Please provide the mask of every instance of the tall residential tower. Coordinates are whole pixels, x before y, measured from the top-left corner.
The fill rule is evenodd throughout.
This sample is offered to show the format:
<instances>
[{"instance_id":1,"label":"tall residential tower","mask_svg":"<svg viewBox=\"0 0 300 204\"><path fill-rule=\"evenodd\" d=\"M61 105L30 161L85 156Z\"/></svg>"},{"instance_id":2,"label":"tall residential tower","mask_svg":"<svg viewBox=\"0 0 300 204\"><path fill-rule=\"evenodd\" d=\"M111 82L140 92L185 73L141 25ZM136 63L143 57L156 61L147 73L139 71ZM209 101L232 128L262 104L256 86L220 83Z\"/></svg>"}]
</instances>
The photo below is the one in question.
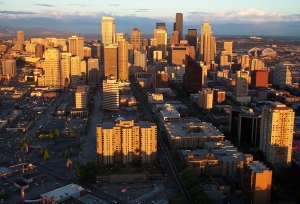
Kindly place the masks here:
<instances>
[{"instance_id":1,"label":"tall residential tower","mask_svg":"<svg viewBox=\"0 0 300 204\"><path fill-rule=\"evenodd\" d=\"M262 112L261 127L260 142L259 147L263 152L266 159L274 165L280 165L289 166L291 165L292 147L294 127L294 120L295 114L293 110L284 104L278 103L273 103L268 105L263 106Z\"/></svg>"}]
</instances>

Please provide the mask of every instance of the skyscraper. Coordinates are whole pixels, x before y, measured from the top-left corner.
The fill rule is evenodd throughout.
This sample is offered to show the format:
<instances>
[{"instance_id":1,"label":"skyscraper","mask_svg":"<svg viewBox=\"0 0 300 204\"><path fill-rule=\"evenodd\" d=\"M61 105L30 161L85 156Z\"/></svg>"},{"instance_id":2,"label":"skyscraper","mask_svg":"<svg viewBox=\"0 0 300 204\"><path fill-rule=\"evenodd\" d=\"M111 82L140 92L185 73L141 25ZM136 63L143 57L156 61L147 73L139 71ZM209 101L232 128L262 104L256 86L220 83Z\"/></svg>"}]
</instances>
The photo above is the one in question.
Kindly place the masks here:
<instances>
[{"instance_id":1,"label":"skyscraper","mask_svg":"<svg viewBox=\"0 0 300 204\"><path fill-rule=\"evenodd\" d=\"M118 70L117 72L118 66L117 67L118 57L118 46L114 44L108 44L104 49L104 76L106 77L110 75L113 75L116 79L118 76Z\"/></svg>"},{"instance_id":2,"label":"skyscraper","mask_svg":"<svg viewBox=\"0 0 300 204\"><path fill-rule=\"evenodd\" d=\"M230 41L224 41L224 43L223 48L226 50L228 57L229 55L228 60L229 62L232 61L232 42Z\"/></svg>"},{"instance_id":3,"label":"skyscraper","mask_svg":"<svg viewBox=\"0 0 300 204\"><path fill-rule=\"evenodd\" d=\"M137 28L134 28L131 32L130 39L130 44L134 45L133 46L133 50L139 50L137 51L141 50L142 40L142 35L141 31Z\"/></svg>"},{"instance_id":4,"label":"skyscraper","mask_svg":"<svg viewBox=\"0 0 300 204\"><path fill-rule=\"evenodd\" d=\"M274 165L284 165L291 166L292 146L294 127L294 120L295 114L293 110L285 105L277 102L271 104L263 106L262 111L261 127L260 142L259 147L263 152L266 159Z\"/></svg>"},{"instance_id":5,"label":"skyscraper","mask_svg":"<svg viewBox=\"0 0 300 204\"><path fill-rule=\"evenodd\" d=\"M213 34L211 30L211 25L206 21L202 24L201 28L201 32L200 39L201 43L200 46L200 60L204 62L206 64L210 64L214 59L216 51L216 44L215 37L213 37Z\"/></svg>"},{"instance_id":6,"label":"skyscraper","mask_svg":"<svg viewBox=\"0 0 300 204\"><path fill-rule=\"evenodd\" d=\"M182 40L183 38L182 39L183 25L183 14L181 13L176 13L176 17L175 30L178 31L179 31L179 39Z\"/></svg>"},{"instance_id":7,"label":"skyscraper","mask_svg":"<svg viewBox=\"0 0 300 204\"><path fill-rule=\"evenodd\" d=\"M83 49L84 47L84 37L79 37L75 35L76 36L69 37L69 52L73 54L71 55L75 55L80 57L80 59L83 59L84 55Z\"/></svg>"},{"instance_id":8,"label":"skyscraper","mask_svg":"<svg viewBox=\"0 0 300 204\"><path fill-rule=\"evenodd\" d=\"M197 51L197 29L188 29L187 39L188 43L190 46L194 46L196 53Z\"/></svg>"},{"instance_id":9,"label":"skyscraper","mask_svg":"<svg viewBox=\"0 0 300 204\"><path fill-rule=\"evenodd\" d=\"M184 82L183 82L185 90L190 93L197 93L202 90L202 67L194 60L190 57L191 56L186 55L185 64L185 73L183 77Z\"/></svg>"},{"instance_id":10,"label":"skyscraper","mask_svg":"<svg viewBox=\"0 0 300 204\"><path fill-rule=\"evenodd\" d=\"M162 29L166 30L166 24L163 22L157 22L156 25L156 29Z\"/></svg>"},{"instance_id":11,"label":"skyscraper","mask_svg":"<svg viewBox=\"0 0 300 204\"><path fill-rule=\"evenodd\" d=\"M24 44L24 31L17 31L17 43L20 44Z\"/></svg>"},{"instance_id":12,"label":"skyscraper","mask_svg":"<svg viewBox=\"0 0 300 204\"><path fill-rule=\"evenodd\" d=\"M247 71L237 71L236 74L236 96L241 97L249 96L248 95L248 88L249 72Z\"/></svg>"},{"instance_id":13,"label":"skyscraper","mask_svg":"<svg viewBox=\"0 0 300 204\"><path fill-rule=\"evenodd\" d=\"M48 86L58 88L62 88L63 84L62 85L61 72L60 60L61 58L60 52L58 49L52 48L47 50L46 50L44 55L45 55L44 65L45 81L45 86Z\"/></svg>"},{"instance_id":14,"label":"skyscraper","mask_svg":"<svg viewBox=\"0 0 300 204\"><path fill-rule=\"evenodd\" d=\"M156 39L157 45L157 49L155 50L159 50L162 51L162 56L164 59L166 55L167 45L167 34L166 30L162 29L155 29L154 32L154 38Z\"/></svg>"},{"instance_id":15,"label":"skyscraper","mask_svg":"<svg viewBox=\"0 0 300 204\"><path fill-rule=\"evenodd\" d=\"M170 45L179 44L179 31L174 31L170 39L169 43Z\"/></svg>"},{"instance_id":16,"label":"skyscraper","mask_svg":"<svg viewBox=\"0 0 300 204\"><path fill-rule=\"evenodd\" d=\"M102 28L102 42L104 46L108 45L109 44L115 43L115 22L114 18L104 16L103 18L102 16L101 30Z\"/></svg>"},{"instance_id":17,"label":"skyscraper","mask_svg":"<svg viewBox=\"0 0 300 204\"><path fill-rule=\"evenodd\" d=\"M24 31L17 31L17 40L16 49L22 51L23 51L24 47Z\"/></svg>"},{"instance_id":18,"label":"skyscraper","mask_svg":"<svg viewBox=\"0 0 300 204\"><path fill-rule=\"evenodd\" d=\"M119 41L118 46L118 78L116 79L127 80L129 79L129 74L128 57L128 43L127 41L123 39L122 41Z\"/></svg>"},{"instance_id":19,"label":"skyscraper","mask_svg":"<svg viewBox=\"0 0 300 204\"><path fill-rule=\"evenodd\" d=\"M123 33L116 33L116 43L118 43L118 42L123 40L124 38L125 40L125 34Z\"/></svg>"}]
</instances>

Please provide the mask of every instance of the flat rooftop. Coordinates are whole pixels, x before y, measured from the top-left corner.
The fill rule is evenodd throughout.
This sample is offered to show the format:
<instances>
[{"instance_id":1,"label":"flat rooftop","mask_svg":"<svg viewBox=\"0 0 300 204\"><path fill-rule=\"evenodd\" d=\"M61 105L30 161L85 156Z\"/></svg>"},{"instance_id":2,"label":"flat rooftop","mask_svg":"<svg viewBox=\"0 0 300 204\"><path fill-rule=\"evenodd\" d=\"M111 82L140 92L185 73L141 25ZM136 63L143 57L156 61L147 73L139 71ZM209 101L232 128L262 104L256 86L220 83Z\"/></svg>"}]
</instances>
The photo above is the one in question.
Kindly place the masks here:
<instances>
[{"instance_id":1,"label":"flat rooftop","mask_svg":"<svg viewBox=\"0 0 300 204\"><path fill-rule=\"evenodd\" d=\"M250 168L251 169L256 173L262 173L264 169L265 170L269 170L264 164L258 161L255 161L251 162L245 165L248 165Z\"/></svg>"},{"instance_id":2,"label":"flat rooftop","mask_svg":"<svg viewBox=\"0 0 300 204\"><path fill-rule=\"evenodd\" d=\"M164 124L164 126L166 130L171 136L172 137L179 137L183 138L196 137L207 137L220 136L224 136L219 130L215 128L212 124L204 122L194 123L195 122L190 122L188 123L168 123Z\"/></svg>"},{"instance_id":3,"label":"flat rooftop","mask_svg":"<svg viewBox=\"0 0 300 204\"><path fill-rule=\"evenodd\" d=\"M83 190L85 189L76 184L72 183L73 184L69 184L60 188L58 188L56 189L40 195L42 196L40 197L46 197L48 199L52 199L50 198L55 197L55 200L61 200L61 197L65 197L70 196L75 193Z\"/></svg>"},{"instance_id":4,"label":"flat rooftop","mask_svg":"<svg viewBox=\"0 0 300 204\"><path fill-rule=\"evenodd\" d=\"M108 202L102 200L89 194L86 194L86 195L76 198L78 200L82 203L87 204L108 204Z\"/></svg>"},{"instance_id":5,"label":"flat rooftop","mask_svg":"<svg viewBox=\"0 0 300 204\"><path fill-rule=\"evenodd\" d=\"M202 183L201 186L202 186L204 191L206 192L213 191L221 191L220 187L215 183Z\"/></svg>"}]
</instances>

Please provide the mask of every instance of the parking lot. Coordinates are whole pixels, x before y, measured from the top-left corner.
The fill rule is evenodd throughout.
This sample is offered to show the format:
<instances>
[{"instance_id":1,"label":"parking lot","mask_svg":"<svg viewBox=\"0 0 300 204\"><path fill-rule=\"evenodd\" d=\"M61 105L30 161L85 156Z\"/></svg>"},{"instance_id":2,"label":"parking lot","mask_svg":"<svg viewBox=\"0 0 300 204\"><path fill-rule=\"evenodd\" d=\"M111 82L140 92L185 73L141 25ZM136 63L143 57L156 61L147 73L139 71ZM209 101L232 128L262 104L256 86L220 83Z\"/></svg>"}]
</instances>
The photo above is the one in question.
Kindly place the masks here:
<instances>
[{"instance_id":1,"label":"parking lot","mask_svg":"<svg viewBox=\"0 0 300 204\"><path fill-rule=\"evenodd\" d=\"M160 181L143 182L125 183L102 183L100 189L109 194L113 195L117 197L121 200L123 200L129 203L131 203L144 202L148 200L154 199L157 195L165 193L164 186L163 187L163 182L162 180ZM124 191L125 187L127 189Z\"/></svg>"}]
</instances>

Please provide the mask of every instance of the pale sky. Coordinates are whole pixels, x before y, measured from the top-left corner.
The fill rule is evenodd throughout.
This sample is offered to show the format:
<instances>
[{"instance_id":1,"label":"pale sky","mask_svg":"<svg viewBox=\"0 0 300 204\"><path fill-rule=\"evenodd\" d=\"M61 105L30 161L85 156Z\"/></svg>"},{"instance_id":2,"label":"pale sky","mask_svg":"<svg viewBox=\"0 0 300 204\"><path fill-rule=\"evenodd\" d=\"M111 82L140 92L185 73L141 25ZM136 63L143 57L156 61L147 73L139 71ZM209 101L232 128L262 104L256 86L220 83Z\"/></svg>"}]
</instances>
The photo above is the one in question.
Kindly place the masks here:
<instances>
[{"instance_id":1,"label":"pale sky","mask_svg":"<svg viewBox=\"0 0 300 204\"><path fill-rule=\"evenodd\" d=\"M18 26L35 27L40 26L51 29L69 29L78 32L80 26L84 29L83 33L94 33L98 32L95 26L98 24L102 16L111 16L116 18L116 28L118 32L127 32L134 27L145 27L146 32L150 32L158 21L165 22L170 30L175 19L175 13L179 12L183 13L184 21L184 27L193 26L198 28L204 20L208 20L212 25L222 25L236 23L246 25L244 24L282 23L292 23L297 26L300 21L300 0L245 0L181 0L112 0L108 1L98 0L54 0L50 1L40 0L0 0L0 26ZM297 30L293 30L296 36Z\"/></svg>"}]
</instances>

